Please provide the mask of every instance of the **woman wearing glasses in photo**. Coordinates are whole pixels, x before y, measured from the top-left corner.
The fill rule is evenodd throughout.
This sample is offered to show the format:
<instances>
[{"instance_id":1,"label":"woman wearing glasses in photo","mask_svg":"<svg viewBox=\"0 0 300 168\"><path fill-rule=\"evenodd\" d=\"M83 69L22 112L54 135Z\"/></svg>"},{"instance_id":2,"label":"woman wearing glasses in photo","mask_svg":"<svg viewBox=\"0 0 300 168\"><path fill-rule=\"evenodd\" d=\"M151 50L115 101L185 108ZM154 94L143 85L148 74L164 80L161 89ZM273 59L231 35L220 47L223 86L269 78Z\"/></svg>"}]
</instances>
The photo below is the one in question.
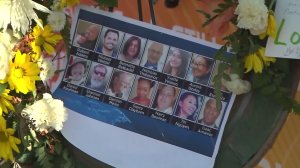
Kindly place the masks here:
<instances>
[{"instance_id":1,"label":"woman wearing glasses in photo","mask_svg":"<svg viewBox=\"0 0 300 168\"><path fill-rule=\"evenodd\" d=\"M200 55L194 55L191 62L188 74L186 78L189 81L207 85L208 83L212 68L213 68L213 60L202 56Z\"/></svg>"},{"instance_id":2,"label":"woman wearing glasses in photo","mask_svg":"<svg viewBox=\"0 0 300 168\"><path fill-rule=\"evenodd\" d=\"M104 92L106 84L106 82L105 78L108 71L106 66L101 64L98 64L91 68L91 70L90 75L88 79L89 79L86 84L87 87L101 92Z\"/></svg>"}]
</instances>

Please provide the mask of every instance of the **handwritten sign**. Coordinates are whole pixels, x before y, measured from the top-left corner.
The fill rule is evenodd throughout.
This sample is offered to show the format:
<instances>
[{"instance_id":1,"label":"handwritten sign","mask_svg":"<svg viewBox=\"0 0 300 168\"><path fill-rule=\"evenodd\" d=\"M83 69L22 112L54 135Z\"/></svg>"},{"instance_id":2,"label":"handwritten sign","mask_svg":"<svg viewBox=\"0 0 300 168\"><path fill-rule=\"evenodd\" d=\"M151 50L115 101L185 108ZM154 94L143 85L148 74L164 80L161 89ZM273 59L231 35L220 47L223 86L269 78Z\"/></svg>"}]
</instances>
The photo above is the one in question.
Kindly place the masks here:
<instances>
[{"instance_id":1,"label":"handwritten sign","mask_svg":"<svg viewBox=\"0 0 300 168\"><path fill-rule=\"evenodd\" d=\"M298 0L277 0L277 2L275 12L275 16L277 24L277 31L275 39L269 38L267 43L266 50L266 55L269 56L276 57L289 58L300 59L300 24L299 20L300 12L300 1Z\"/></svg>"}]
</instances>

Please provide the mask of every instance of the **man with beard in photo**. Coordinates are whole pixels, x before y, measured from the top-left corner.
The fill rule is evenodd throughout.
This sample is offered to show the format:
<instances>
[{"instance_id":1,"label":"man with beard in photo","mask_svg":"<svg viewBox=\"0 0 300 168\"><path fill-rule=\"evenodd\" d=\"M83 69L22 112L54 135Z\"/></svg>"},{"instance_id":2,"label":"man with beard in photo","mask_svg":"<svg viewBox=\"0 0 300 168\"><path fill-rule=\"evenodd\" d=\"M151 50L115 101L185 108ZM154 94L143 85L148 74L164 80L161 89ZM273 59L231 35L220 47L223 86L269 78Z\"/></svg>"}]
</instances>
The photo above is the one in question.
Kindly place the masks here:
<instances>
[{"instance_id":1,"label":"man with beard in photo","mask_svg":"<svg viewBox=\"0 0 300 168\"><path fill-rule=\"evenodd\" d=\"M101 64L97 64L93 69L91 72L90 79L87 83L86 86L92 89L102 92L104 92L106 83L105 80L104 80L107 73L107 67Z\"/></svg>"},{"instance_id":2,"label":"man with beard in photo","mask_svg":"<svg viewBox=\"0 0 300 168\"><path fill-rule=\"evenodd\" d=\"M117 51L116 53L115 48L118 42L119 36L119 32L115 30L111 29L108 29L105 33L104 35L103 42L102 46L99 46L97 50L97 52L98 52L104 55L114 57L112 58L116 58L117 54Z\"/></svg>"}]
</instances>

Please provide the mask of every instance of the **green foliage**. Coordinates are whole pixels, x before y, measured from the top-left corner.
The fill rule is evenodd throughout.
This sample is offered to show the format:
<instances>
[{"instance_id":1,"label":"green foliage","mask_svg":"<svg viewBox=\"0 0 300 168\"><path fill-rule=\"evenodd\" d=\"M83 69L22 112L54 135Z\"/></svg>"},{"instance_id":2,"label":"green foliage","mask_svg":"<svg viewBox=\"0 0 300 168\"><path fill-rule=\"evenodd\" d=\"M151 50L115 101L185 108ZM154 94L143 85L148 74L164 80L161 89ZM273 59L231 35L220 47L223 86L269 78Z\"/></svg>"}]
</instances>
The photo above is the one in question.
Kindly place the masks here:
<instances>
[{"instance_id":1,"label":"green foliage","mask_svg":"<svg viewBox=\"0 0 300 168\"><path fill-rule=\"evenodd\" d=\"M2 94L7 87L8 86L7 83L2 84L1 82L0 84L0 94Z\"/></svg>"},{"instance_id":2,"label":"green foliage","mask_svg":"<svg viewBox=\"0 0 300 168\"><path fill-rule=\"evenodd\" d=\"M40 166L42 168L52 168L54 167L53 162L53 156L46 152L44 146L42 146L38 148L35 151L35 155L37 159L37 163L39 163L35 165L38 166Z\"/></svg>"},{"instance_id":3,"label":"green foliage","mask_svg":"<svg viewBox=\"0 0 300 168\"><path fill-rule=\"evenodd\" d=\"M117 7L118 5L118 0L95 0L98 4L103 5L109 7Z\"/></svg>"},{"instance_id":4,"label":"green foliage","mask_svg":"<svg viewBox=\"0 0 300 168\"><path fill-rule=\"evenodd\" d=\"M206 19L206 20L202 25L203 27L206 26L212 22L213 20L222 15L222 13L226 11L228 9L234 5L235 1L233 0L224 0L226 1L222 1L224 2L217 5L219 6L217 8L213 10L213 12L215 15L213 16L205 11L201 9L198 9L197 12L201 13Z\"/></svg>"}]
</instances>

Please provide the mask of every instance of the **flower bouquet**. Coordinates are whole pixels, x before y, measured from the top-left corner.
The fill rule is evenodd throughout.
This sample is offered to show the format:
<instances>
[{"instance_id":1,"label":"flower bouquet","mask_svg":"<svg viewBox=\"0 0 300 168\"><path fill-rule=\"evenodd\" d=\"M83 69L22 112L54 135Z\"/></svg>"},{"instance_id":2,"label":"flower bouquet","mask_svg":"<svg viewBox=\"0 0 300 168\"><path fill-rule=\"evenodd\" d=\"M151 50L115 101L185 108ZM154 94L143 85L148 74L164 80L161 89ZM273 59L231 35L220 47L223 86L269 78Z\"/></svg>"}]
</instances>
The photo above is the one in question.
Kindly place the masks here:
<instances>
[{"instance_id":1,"label":"flower bouquet","mask_svg":"<svg viewBox=\"0 0 300 168\"><path fill-rule=\"evenodd\" d=\"M218 0L213 2L214 4L212 10L208 12L201 9L197 10L206 17L206 22L202 24L209 27L216 24L220 28L225 26L214 23L223 20L222 24L231 24L235 26L234 31L224 35L225 34L216 33L215 35L223 38L224 44L215 55L215 59L220 61L218 73L214 79L215 86L217 95L220 95L220 90L223 86L228 90L238 95L246 93L252 89L254 91L260 91L264 96L268 96L275 101L281 104L288 110L298 113L300 112L299 103L290 98L289 89L286 85L286 81L290 71L290 60L286 59L281 59L265 55L265 48L267 37L275 39L276 33L276 21L274 17L274 12L275 0L255 0L251 1L243 0ZM226 54L227 50L232 54L229 58ZM206 0L200 0L208 3Z\"/></svg>"},{"instance_id":2,"label":"flower bouquet","mask_svg":"<svg viewBox=\"0 0 300 168\"><path fill-rule=\"evenodd\" d=\"M62 128L64 123L67 119L68 114L61 100L52 98L49 87L49 80L64 70L57 70L54 63L55 61L64 57L69 43L70 18L75 7L80 3L79 0L53 0L49 1L17 0L0 0L0 8L3 15L0 19L0 167L21 167L21 165L33 165L37 167L74 167L74 161L63 144L62 137L59 132ZM111 6L116 5L117 1L102 0L96 1L88 1L86 0L81 2L98 7Z\"/></svg>"},{"instance_id":3,"label":"flower bouquet","mask_svg":"<svg viewBox=\"0 0 300 168\"><path fill-rule=\"evenodd\" d=\"M276 20L274 16L275 0L217 0L212 2L212 9L208 10L199 9L198 11L207 19L202 25L215 30L221 29L225 27L229 27L228 24L233 25L234 30L224 35L219 32L215 32L215 36L222 38L224 44L215 55L215 59L220 61L218 72L214 79L216 95L220 95L220 90L226 89L238 95L237 99L234 104L225 129L224 134L216 162L215 167L254 167L262 156L266 149L271 145L274 138L286 118L286 113L291 112L296 114L300 114L300 103L296 101L291 97L293 77L295 82L299 81L299 71L296 60L277 58L265 54L265 48L268 37L275 39L278 34ZM203 0L199 0L204 3L209 3L212 1Z\"/></svg>"}]
</instances>

